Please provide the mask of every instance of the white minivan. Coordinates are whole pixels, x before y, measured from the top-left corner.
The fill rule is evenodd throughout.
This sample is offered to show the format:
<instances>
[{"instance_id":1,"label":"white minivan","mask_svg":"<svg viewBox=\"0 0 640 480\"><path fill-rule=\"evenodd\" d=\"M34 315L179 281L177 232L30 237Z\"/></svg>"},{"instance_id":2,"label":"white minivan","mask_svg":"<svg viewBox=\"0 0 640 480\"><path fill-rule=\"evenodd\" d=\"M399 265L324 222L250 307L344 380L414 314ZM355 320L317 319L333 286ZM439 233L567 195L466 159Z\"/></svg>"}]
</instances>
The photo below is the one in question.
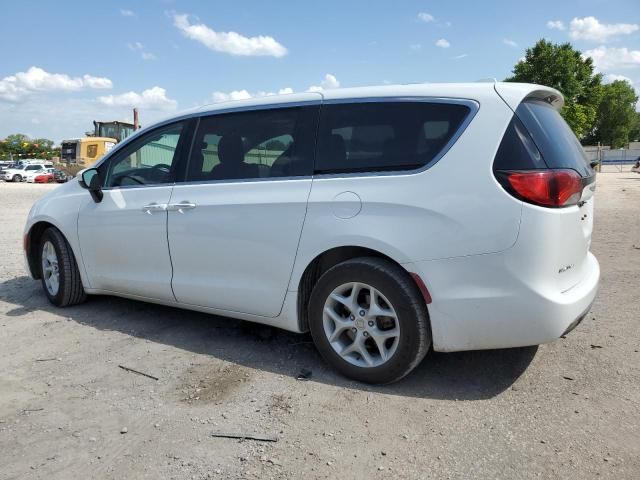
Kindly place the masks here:
<instances>
[{"instance_id":1,"label":"white minivan","mask_svg":"<svg viewBox=\"0 0 640 480\"><path fill-rule=\"evenodd\" d=\"M79 179L60 186L34 204L25 227L24 249L32 277L40 279L50 302L61 307L80 303L87 294L114 295L258 322L297 332L311 331L315 344L328 363L346 376L372 384L394 382L409 373L430 350L449 351L526 346L552 341L574 328L591 308L599 281L599 264L589 251L593 224L595 176L576 137L557 112L564 102L559 91L536 85L508 83L475 83L370 87L268 97L207 106L148 127L117 146Z\"/></svg>"}]
</instances>

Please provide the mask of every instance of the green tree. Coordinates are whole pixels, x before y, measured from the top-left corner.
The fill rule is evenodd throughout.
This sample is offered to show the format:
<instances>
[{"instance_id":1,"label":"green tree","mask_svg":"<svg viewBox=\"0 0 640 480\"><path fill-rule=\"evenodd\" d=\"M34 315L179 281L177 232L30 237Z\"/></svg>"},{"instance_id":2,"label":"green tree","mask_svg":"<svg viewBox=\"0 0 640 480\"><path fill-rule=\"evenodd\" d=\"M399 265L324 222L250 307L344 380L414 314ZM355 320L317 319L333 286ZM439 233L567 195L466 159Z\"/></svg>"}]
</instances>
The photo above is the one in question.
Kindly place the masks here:
<instances>
[{"instance_id":1,"label":"green tree","mask_svg":"<svg viewBox=\"0 0 640 480\"><path fill-rule=\"evenodd\" d=\"M640 141L640 112L635 112L635 117L629 135L629 140L632 141Z\"/></svg>"},{"instance_id":2,"label":"green tree","mask_svg":"<svg viewBox=\"0 0 640 480\"><path fill-rule=\"evenodd\" d=\"M603 86L602 98L598 109L596 121L593 130L588 138L590 143L600 142L605 145L609 145L613 148L621 148L629 142L631 133L637 122L637 113L635 109L638 98L632 86L624 80L618 80Z\"/></svg>"},{"instance_id":3,"label":"green tree","mask_svg":"<svg viewBox=\"0 0 640 480\"><path fill-rule=\"evenodd\" d=\"M60 156L54 147L54 142L48 139L40 138L32 140L27 135L21 134L12 134L7 136L4 140L0 140L0 158L4 160L11 158L17 160L27 158L34 158L49 159L55 156Z\"/></svg>"},{"instance_id":4,"label":"green tree","mask_svg":"<svg viewBox=\"0 0 640 480\"><path fill-rule=\"evenodd\" d=\"M526 50L525 58L515 65L512 76L505 81L532 83L548 86L559 90L565 98L565 105L560 113L580 139L593 130L602 92L602 74L595 74L592 58L583 58L580 51L574 49L570 43L557 44L541 39L533 47Z\"/></svg>"}]
</instances>

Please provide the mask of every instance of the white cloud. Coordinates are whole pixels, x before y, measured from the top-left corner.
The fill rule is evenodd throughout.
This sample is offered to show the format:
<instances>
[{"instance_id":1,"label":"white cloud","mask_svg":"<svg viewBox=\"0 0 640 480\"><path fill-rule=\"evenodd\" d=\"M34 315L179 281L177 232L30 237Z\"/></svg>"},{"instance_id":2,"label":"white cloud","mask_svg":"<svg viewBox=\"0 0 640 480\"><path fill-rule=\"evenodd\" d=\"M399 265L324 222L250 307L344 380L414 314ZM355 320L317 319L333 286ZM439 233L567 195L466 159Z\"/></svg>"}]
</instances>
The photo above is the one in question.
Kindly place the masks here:
<instances>
[{"instance_id":1,"label":"white cloud","mask_svg":"<svg viewBox=\"0 0 640 480\"><path fill-rule=\"evenodd\" d=\"M320 92L326 89L331 89L340 87L340 83L334 75L327 73L325 77L319 86L313 86L309 87L307 91L312 92Z\"/></svg>"},{"instance_id":2,"label":"white cloud","mask_svg":"<svg viewBox=\"0 0 640 480\"><path fill-rule=\"evenodd\" d=\"M5 77L0 81L0 100L17 101L21 101L27 96L35 92L54 91L76 91L84 88L101 89L105 89L112 88L112 83L110 79L103 77L97 77L85 74L81 77L71 77L65 74L50 73L36 66L32 66L25 72L19 72L13 75Z\"/></svg>"},{"instance_id":3,"label":"white cloud","mask_svg":"<svg viewBox=\"0 0 640 480\"><path fill-rule=\"evenodd\" d=\"M510 39L506 38L504 38L503 41L504 44L508 46L516 48L518 47L518 43Z\"/></svg>"},{"instance_id":4,"label":"white cloud","mask_svg":"<svg viewBox=\"0 0 640 480\"><path fill-rule=\"evenodd\" d=\"M418 12L418 19L426 23L434 22L435 21L435 17L432 15L428 13L424 12L420 12L419 14Z\"/></svg>"},{"instance_id":5,"label":"white cloud","mask_svg":"<svg viewBox=\"0 0 640 480\"><path fill-rule=\"evenodd\" d=\"M260 91L253 93L251 93L245 89L239 90L235 90L230 92L214 91L211 98L214 103L237 100L250 99L248 98L269 96L279 94L289 94L294 93L293 89L289 87L278 89L278 92L272 92Z\"/></svg>"},{"instance_id":6,"label":"white cloud","mask_svg":"<svg viewBox=\"0 0 640 480\"><path fill-rule=\"evenodd\" d=\"M120 9L120 14L125 17L135 17L136 15L137 14L133 11L128 9Z\"/></svg>"},{"instance_id":7,"label":"white cloud","mask_svg":"<svg viewBox=\"0 0 640 480\"><path fill-rule=\"evenodd\" d=\"M640 26L636 24L627 24L623 23L613 24L601 24L598 19L592 16L581 18L574 18L570 23L570 37L575 40L587 40L601 42L606 42L609 38L617 36L630 34L640 29Z\"/></svg>"},{"instance_id":8,"label":"white cloud","mask_svg":"<svg viewBox=\"0 0 640 480\"><path fill-rule=\"evenodd\" d=\"M422 49L422 45L418 43L416 44L412 44L408 47L412 50L415 51L421 50Z\"/></svg>"},{"instance_id":9,"label":"white cloud","mask_svg":"<svg viewBox=\"0 0 640 480\"><path fill-rule=\"evenodd\" d=\"M247 99L257 97L262 97L279 94L291 94L295 92L291 87L280 88L277 92L260 91L252 93L245 89L239 90L234 90L230 92L214 91L210 99L215 103L227 101ZM325 90L339 87L340 83L334 75L330 74L326 74L325 77L319 86L312 86L307 89L308 92L321 92Z\"/></svg>"},{"instance_id":10,"label":"white cloud","mask_svg":"<svg viewBox=\"0 0 640 480\"><path fill-rule=\"evenodd\" d=\"M636 68L640 67L640 50L630 50L625 47L617 48L602 46L584 52L583 57L591 57L597 69L601 71L616 70L626 68Z\"/></svg>"},{"instance_id":11,"label":"white cloud","mask_svg":"<svg viewBox=\"0 0 640 480\"><path fill-rule=\"evenodd\" d=\"M96 100L103 105L121 107L138 107L142 109L157 110L174 110L177 106L177 101L171 99L166 96L166 89L156 86L138 93L131 91L117 95L100 96Z\"/></svg>"},{"instance_id":12,"label":"white cloud","mask_svg":"<svg viewBox=\"0 0 640 480\"><path fill-rule=\"evenodd\" d=\"M232 55L247 56L266 56L281 57L287 54L287 49L272 37L266 36L247 37L235 32L217 32L210 28L204 24L191 24L187 14L175 14L173 17L175 26L181 31L184 36L201 43L211 50L227 53Z\"/></svg>"},{"instance_id":13,"label":"white cloud","mask_svg":"<svg viewBox=\"0 0 640 480\"><path fill-rule=\"evenodd\" d=\"M215 103L233 100L239 100L252 98L254 95L251 94L245 89L241 90L235 90L228 93L219 91L214 91L212 95L212 99Z\"/></svg>"},{"instance_id":14,"label":"white cloud","mask_svg":"<svg viewBox=\"0 0 640 480\"><path fill-rule=\"evenodd\" d=\"M453 59L462 59L468 57L468 54L464 53L453 57Z\"/></svg>"},{"instance_id":15,"label":"white cloud","mask_svg":"<svg viewBox=\"0 0 640 480\"><path fill-rule=\"evenodd\" d=\"M113 85L111 80L105 77L96 77L89 75L85 74L82 78L83 82L83 86L94 89L111 89Z\"/></svg>"},{"instance_id":16,"label":"white cloud","mask_svg":"<svg viewBox=\"0 0 640 480\"><path fill-rule=\"evenodd\" d=\"M442 48L449 48L450 46L450 42L447 40L443 38L438 40L435 43L436 46Z\"/></svg>"},{"instance_id":17,"label":"white cloud","mask_svg":"<svg viewBox=\"0 0 640 480\"><path fill-rule=\"evenodd\" d=\"M623 75L613 74L606 74L605 76L604 74L603 82L607 84L609 83L613 83L615 81L625 81L629 83L629 84L633 86L634 84L633 80L632 80L628 77Z\"/></svg>"},{"instance_id":18,"label":"white cloud","mask_svg":"<svg viewBox=\"0 0 640 480\"><path fill-rule=\"evenodd\" d=\"M552 29L558 30L562 31L566 29L566 28L564 24L561 20L555 20L551 21L548 21L546 25L547 25L547 28Z\"/></svg>"},{"instance_id":19,"label":"white cloud","mask_svg":"<svg viewBox=\"0 0 640 480\"><path fill-rule=\"evenodd\" d=\"M147 51L144 46L141 42L135 42L133 43L127 43L127 47L132 51L140 54L140 57L144 60L154 60L157 58L154 54Z\"/></svg>"}]
</instances>

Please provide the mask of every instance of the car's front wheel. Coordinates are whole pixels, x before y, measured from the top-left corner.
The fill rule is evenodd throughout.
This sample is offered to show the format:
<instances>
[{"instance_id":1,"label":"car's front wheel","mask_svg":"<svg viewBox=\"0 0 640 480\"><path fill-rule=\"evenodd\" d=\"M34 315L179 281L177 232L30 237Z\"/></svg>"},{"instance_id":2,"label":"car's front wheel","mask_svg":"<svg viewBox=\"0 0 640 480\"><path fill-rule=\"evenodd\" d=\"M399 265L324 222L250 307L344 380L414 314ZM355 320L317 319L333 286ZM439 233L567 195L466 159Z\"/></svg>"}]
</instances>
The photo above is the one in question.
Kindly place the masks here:
<instances>
[{"instance_id":1,"label":"car's front wheel","mask_svg":"<svg viewBox=\"0 0 640 480\"><path fill-rule=\"evenodd\" d=\"M81 280L76 260L70 246L62 234L56 228L49 228L42 235L40 247L40 255L41 277L43 288L50 302L57 306L64 307L84 302L86 295Z\"/></svg>"},{"instance_id":2,"label":"car's front wheel","mask_svg":"<svg viewBox=\"0 0 640 480\"><path fill-rule=\"evenodd\" d=\"M21 182L22 180L22 176L18 174L17 174L13 176L12 181L15 182Z\"/></svg>"},{"instance_id":3,"label":"car's front wheel","mask_svg":"<svg viewBox=\"0 0 640 480\"><path fill-rule=\"evenodd\" d=\"M413 280L403 268L387 259L364 257L346 261L331 268L322 275L313 290L309 305L309 319L311 334L318 349L328 363L345 376L368 383L385 384L401 379L417 366L426 354L431 342L428 314L425 302Z\"/></svg>"}]
</instances>

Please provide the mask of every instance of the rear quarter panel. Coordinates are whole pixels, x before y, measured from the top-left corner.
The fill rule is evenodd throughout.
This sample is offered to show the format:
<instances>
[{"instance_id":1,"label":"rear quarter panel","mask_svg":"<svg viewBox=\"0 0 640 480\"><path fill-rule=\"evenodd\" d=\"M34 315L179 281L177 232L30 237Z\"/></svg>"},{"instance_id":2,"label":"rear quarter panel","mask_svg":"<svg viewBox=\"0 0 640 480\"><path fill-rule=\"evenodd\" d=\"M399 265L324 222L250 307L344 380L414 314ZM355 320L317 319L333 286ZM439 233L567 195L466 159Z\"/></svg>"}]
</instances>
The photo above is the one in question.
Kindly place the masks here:
<instances>
[{"instance_id":1,"label":"rear quarter panel","mask_svg":"<svg viewBox=\"0 0 640 480\"><path fill-rule=\"evenodd\" d=\"M500 252L513 246L518 236L522 204L505 193L497 183L492 172L492 163L500 141L513 113L494 91L473 99L480 104L478 112L458 140L436 164L426 170L413 173L379 174L320 175L314 178L308 204L308 210L296 263L289 289L296 291L299 280L307 265L319 254L334 247L351 245L371 248L387 255L400 263L423 261L470 255ZM340 218L343 209L357 211L357 205L343 205L357 203L353 195L339 195L344 192L353 192L361 199L360 212L351 218Z\"/></svg>"}]
</instances>

